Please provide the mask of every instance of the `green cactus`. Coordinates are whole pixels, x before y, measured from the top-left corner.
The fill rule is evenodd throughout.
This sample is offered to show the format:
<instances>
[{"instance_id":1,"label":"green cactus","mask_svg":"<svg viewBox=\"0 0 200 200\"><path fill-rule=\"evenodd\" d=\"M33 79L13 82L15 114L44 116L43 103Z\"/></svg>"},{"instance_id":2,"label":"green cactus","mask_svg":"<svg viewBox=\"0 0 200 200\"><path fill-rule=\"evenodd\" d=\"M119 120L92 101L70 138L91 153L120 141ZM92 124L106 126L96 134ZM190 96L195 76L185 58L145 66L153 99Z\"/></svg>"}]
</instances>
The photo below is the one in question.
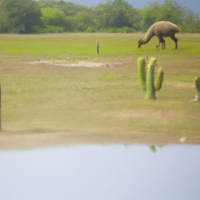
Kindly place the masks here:
<instances>
[{"instance_id":1,"label":"green cactus","mask_svg":"<svg viewBox=\"0 0 200 200\"><path fill-rule=\"evenodd\" d=\"M195 99L196 101L200 101L200 78L198 77L195 78L195 83L196 95Z\"/></svg>"},{"instance_id":2,"label":"green cactus","mask_svg":"<svg viewBox=\"0 0 200 200\"><path fill-rule=\"evenodd\" d=\"M144 91L146 91L146 99L152 99L152 100L156 99L155 92L161 89L164 75L164 72L162 68L161 67L159 68L157 78L155 84L154 83L154 71L155 65L157 61L157 59L155 58L151 58L148 66L146 70L146 63L144 58L140 57L138 60L137 64L138 66L138 70L139 80L140 84Z\"/></svg>"},{"instance_id":3,"label":"green cactus","mask_svg":"<svg viewBox=\"0 0 200 200\"><path fill-rule=\"evenodd\" d=\"M146 91L146 63L144 58L140 57L137 62L138 70L139 80L140 84L144 91Z\"/></svg>"}]
</instances>

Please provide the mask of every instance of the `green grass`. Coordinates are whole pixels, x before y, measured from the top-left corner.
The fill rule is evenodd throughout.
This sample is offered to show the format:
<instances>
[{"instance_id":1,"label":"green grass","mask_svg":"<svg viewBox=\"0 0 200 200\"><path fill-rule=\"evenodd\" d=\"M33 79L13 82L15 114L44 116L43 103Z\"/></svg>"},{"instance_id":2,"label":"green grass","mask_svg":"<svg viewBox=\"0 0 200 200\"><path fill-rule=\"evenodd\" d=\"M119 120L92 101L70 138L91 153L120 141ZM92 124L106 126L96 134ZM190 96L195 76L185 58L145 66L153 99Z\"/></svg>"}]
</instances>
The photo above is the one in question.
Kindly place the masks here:
<instances>
[{"instance_id":1,"label":"green grass","mask_svg":"<svg viewBox=\"0 0 200 200\"><path fill-rule=\"evenodd\" d=\"M157 43L156 38L151 41L140 49L137 48L137 40L144 35L142 34L45 34L43 35L0 35L0 67L0 78L2 86L2 126L5 131L33 131L43 130L59 132L77 131L85 133L91 133L91 138L97 133L104 136L114 138L120 137L120 141L143 141L147 138L160 143L179 142L179 137L186 136L188 143L200 143L200 115L198 102L189 102L195 97L194 76L200 76L200 47L200 34L178 34L179 42L179 50L174 50L174 44L170 39L166 39L166 50L157 52L155 47ZM152 101L145 100L145 94L138 83L137 62L138 56L157 57L156 71L161 66L165 73L162 89L156 93L157 101ZM82 60L110 63L123 63L114 67L94 68L69 68L57 66L41 65L30 65L28 61L37 60L55 60L61 60L71 63ZM96 55L96 42L100 43L100 54ZM66 59L66 54L73 54L70 59ZM49 54L45 58L44 53Z\"/></svg>"},{"instance_id":2,"label":"green grass","mask_svg":"<svg viewBox=\"0 0 200 200\"><path fill-rule=\"evenodd\" d=\"M198 55L200 52L200 47L199 49L200 41L199 34L177 34L179 41L179 49L178 51L174 49L175 44L170 38L166 38L166 51L155 52L155 47L158 42L157 38L155 37L147 44L142 46L140 50L137 47L137 41L145 34L101 34L97 33L93 34L81 34L79 33L75 34L68 33L70 34L52 34L30 35L0 35L0 44L1 42L0 51L1 53L16 54L22 55L27 54L42 56L46 53L50 56L58 56L64 58L66 54L70 54L82 56L96 56L96 43L99 42L100 46L100 53L99 57L110 57L134 55L181 55Z\"/></svg>"}]
</instances>

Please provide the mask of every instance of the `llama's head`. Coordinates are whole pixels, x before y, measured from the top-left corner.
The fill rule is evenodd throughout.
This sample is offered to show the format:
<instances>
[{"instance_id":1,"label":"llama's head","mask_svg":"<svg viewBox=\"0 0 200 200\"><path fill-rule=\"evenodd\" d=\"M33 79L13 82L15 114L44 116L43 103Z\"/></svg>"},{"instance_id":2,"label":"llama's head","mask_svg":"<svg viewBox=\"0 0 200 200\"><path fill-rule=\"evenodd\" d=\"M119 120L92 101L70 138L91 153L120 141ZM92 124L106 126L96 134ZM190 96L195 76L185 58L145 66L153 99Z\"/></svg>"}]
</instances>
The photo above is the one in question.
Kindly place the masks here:
<instances>
[{"instance_id":1,"label":"llama's head","mask_svg":"<svg viewBox=\"0 0 200 200\"><path fill-rule=\"evenodd\" d=\"M141 38L138 42L138 48L140 48L142 44L142 40Z\"/></svg>"}]
</instances>

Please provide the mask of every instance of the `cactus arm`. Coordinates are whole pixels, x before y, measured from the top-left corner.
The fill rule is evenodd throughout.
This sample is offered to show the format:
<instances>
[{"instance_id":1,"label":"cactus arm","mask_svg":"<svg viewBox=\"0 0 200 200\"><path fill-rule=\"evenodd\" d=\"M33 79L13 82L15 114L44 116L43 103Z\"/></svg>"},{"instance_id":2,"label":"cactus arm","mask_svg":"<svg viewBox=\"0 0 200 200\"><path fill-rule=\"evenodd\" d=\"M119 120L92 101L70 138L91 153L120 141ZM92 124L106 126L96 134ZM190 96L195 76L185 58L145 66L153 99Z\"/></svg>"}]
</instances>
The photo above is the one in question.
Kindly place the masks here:
<instances>
[{"instance_id":1,"label":"cactus arm","mask_svg":"<svg viewBox=\"0 0 200 200\"><path fill-rule=\"evenodd\" d=\"M158 71L157 77L155 85L155 91L157 91L161 89L163 81L164 73L163 69L160 67Z\"/></svg>"},{"instance_id":2,"label":"cactus arm","mask_svg":"<svg viewBox=\"0 0 200 200\"><path fill-rule=\"evenodd\" d=\"M155 85L154 84L154 71L157 60L156 58L151 58L148 66L146 70L145 66L146 64L144 58L140 57L137 62L138 68L139 82L142 87L146 92L145 98L147 99L154 100L156 99L155 92L156 91L161 89L164 75L164 72L162 68L159 68L157 78Z\"/></svg>"},{"instance_id":3,"label":"cactus arm","mask_svg":"<svg viewBox=\"0 0 200 200\"><path fill-rule=\"evenodd\" d=\"M140 57L137 62L138 69L139 81L140 84L144 91L146 91L146 63L144 58Z\"/></svg>"},{"instance_id":4,"label":"cactus arm","mask_svg":"<svg viewBox=\"0 0 200 200\"><path fill-rule=\"evenodd\" d=\"M153 58L151 58L150 62L147 68L147 75L146 86L147 84L146 88L147 86L146 93L146 99L156 99L155 95L154 80L154 71L155 65L157 60Z\"/></svg>"},{"instance_id":5,"label":"cactus arm","mask_svg":"<svg viewBox=\"0 0 200 200\"><path fill-rule=\"evenodd\" d=\"M196 92L196 96L200 97L200 78L198 77L196 77L195 80L195 86Z\"/></svg>"}]
</instances>

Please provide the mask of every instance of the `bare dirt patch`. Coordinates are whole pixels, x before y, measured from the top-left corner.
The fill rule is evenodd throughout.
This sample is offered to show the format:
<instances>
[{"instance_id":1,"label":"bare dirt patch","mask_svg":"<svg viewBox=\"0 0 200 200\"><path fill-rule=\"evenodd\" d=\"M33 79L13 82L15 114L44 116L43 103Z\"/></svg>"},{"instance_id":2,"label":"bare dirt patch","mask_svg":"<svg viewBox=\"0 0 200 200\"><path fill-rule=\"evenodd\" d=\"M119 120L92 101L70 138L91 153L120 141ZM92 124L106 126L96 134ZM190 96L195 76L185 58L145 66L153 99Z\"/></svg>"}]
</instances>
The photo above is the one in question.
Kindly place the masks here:
<instances>
[{"instance_id":1,"label":"bare dirt patch","mask_svg":"<svg viewBox=\"0 0 200 200\"><path fill-rule=\"evenodd\" d=\"M92 62L84 61L80 61L76 63L69 63L61 61L36 61L28 63L34 65L42 64L53 65L57 66L70 67L82 67L91 68L108 67L112 67L118 65L122 65L122 63L102 63Z\"/></svg>"}]
</instances>

